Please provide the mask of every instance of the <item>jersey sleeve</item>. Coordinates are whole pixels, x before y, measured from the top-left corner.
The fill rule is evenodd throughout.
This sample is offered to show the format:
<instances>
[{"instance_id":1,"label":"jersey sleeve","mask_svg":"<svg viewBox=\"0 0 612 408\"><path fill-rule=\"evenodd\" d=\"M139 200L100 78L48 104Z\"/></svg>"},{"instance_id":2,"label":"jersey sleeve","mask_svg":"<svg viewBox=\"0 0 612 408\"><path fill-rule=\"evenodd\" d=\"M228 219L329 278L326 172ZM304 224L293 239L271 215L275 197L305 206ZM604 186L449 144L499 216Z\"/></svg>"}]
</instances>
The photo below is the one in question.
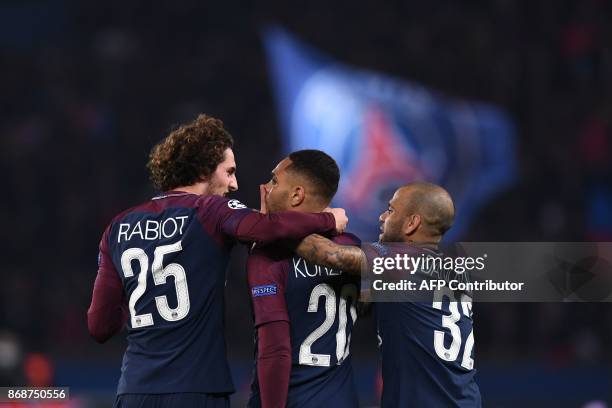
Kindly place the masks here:
<instances>
[{"instance_id":1,"label":"jersey sleeve","mask_svg":"<svg viewBox=\"0 0 612 408\"><path fill-rule=\"evenodd\" d=\"M289 322L283 321L273 321L258 327L257 336L258 340L257 359L257 373L260 392L261 408L285 408L286 406L292 364L291 353L290 328Z\"/></svg>"},{"instance_id":2,"label":"jersey sleeve","mask_svg":"<svg viewBox=\"0 0 612 408\"><path fill-rule=\"evenodd\" d=\"M380 267L381 269L380 263L376 262L377 258L384 258L390 256L390 252L386 247L379 243L364 243L361 247L364 253L366 258L367 268L368 275L375 274L380 274L381 272Z\"/></svg>"},{"instance_id":3,"label":"jersey sleeve","mask_svg":"<svg viewBox=\"0 0 612 408\"><path fill-rule=\"evenodd\" d=\"M331 234L335 231L335 217L330 213L305 213L290 211L264 214L248 208L238 200L232 200L218 196L204 196L199 215L200 221L209 232L222 239L235 239L245 242L258 242L263 244L285 239L300 239L312 233Z\"/></svg>"},{"instance_id":4,"label":"jersey sleeve","mask_svg":"<svg viewBox=\"0 0 612 408\"><path fill-rule=\"evenodd\" d=\"M360 246L361 244L361 240L355 235L351 233L344 233L339 235L338 235L331 238L332 241L337 244L342 245Z\"/></svg>"},{"instance_id":5,"label":"jersey sleeve","mask_svg":"<svg viewBox=\"0 0 612 408\"><path fill-rule=\"evenodd\" d=\"M287 280L287 275L286 271L283 267L283 261L275 261L271 259L263 252L256 249L249 256L247 263L248 275L248 284L251 295L255 322L255 326L257 327L263 324L275 321L285 321L289 322L289 318L285 296L285 292Z\"/></svg>"},{"instance_id":6,"label":"jersey sleeve","mask_svg":"<svg viewBox=\"0 0 612 408\"><path fill-rule=\"evenodd\" d=\"M122 283L112 261L109 248L109 237L110 225L104 233L99 246L98 265L98 271L93 290L92 301L87 314L88 330L91 336L98 342L104 342L118 332L125 326L128 316L128 312Z\"/></svg>"}]
</instances>

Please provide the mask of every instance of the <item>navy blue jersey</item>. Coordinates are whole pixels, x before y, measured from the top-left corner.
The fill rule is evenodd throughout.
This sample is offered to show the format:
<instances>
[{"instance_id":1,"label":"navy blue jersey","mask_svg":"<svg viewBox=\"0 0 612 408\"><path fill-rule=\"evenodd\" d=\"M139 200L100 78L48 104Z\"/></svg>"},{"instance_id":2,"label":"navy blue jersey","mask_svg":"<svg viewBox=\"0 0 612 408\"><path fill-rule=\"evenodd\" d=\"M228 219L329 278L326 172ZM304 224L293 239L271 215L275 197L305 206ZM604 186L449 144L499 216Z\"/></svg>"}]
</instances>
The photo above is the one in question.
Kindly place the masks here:
<instances>
[{"instance_id":1,"label":"navy blue jersey","mask_svg":"<svg viewBox=\"0 0 612 408\"><path fill-rule=\"evenodd\" d=\"M248 276L256 326L279 320L290 321L290 327L292 363L287 404L290 407L318 407L322 406L351 407L358 406L357 394L354 385L350 354L350 343L352 330L357 318L356 306L359 292L360 277L346 274L341 271L312 264L278 247L255 248L249 259ZM334 238L337 243L357 245L359 241L354 235L345 234ZM256 374L252 388L251 407L259 406L259 387Z\"/></svg>"},{"instance_id":2,"label":"navy blue jersey","mask_svg":"<svg viewBox=\"0 0 612 408\"><path fill-rule=\"evenodd\" d=\"M224 313L223 294L229 250L234 241L225 235L220 226L229 221L235 223L251 211L231 200L215 196L201 196L185 193L175 193L156 198L142 205L126 211L115 218L107 230L101 244L101 267L106 263L118 273L123 285L129 310L127 348L123 360L117 393L162 393L193 392L228 393L234 390L227 361L224 337Z\"/></svg>"},{"instance_id":3,"label":"navy blue jersey","mask_svg":"<svg viewBox=\"0 0 612 408\"><path fill-rule=\"evenodd\" d=\"M266 215L248 209L238 201L216 196L203 196L181 192L170 192L122 213L115 217L105 232L100 244L99 268L88 318L88 327L94 337L102 341L122 327L123 322L107 324L110 328L99 329L114 315L113 311L120 307L128 310L128 346L124 356L117 394L208 393L222 394L234 391L226 356L224 329L224 297L225 273L231 247L237 240L270 242L279 239L296 239L315 232L326 232L334 229L335 222L332 214L281 213ZM118 290L121 307L104 298L116 299Z\"/></svg>"},{"instance_id":4,"label":"navy blue jersey","mask_svg":"<svg viewBox=\"0 0 612 408\"><path fill-rule=\"evenodd\" d=\"M171 393L169 394L123 394L117 396L113 408L206 408L230 408L229 396L225 394L189 393Z\"/></svg>"},{"instance_id":5,"label":"navy blue jersey","mask_svg":"<svg viewBox=\"0 0 612 408\"><path fill-rule=\"evenodd\" d=\"M451 290L446 287L419 294L419 301L409 302L379 302L374 305L376 316L382 360L383 390L382 407L481 407L481 399L479 389L475 381L473 319L471 294ZM366 252L369 256L394 257L398 254L407 254L412 257L426 256L442 256L435 250L406 245L396 246L380 244L373 244ZM419 284L424 280L444 278L443 274L435 275L436 271L429 270L403 276Z\"/></svg>"}]
</instances>

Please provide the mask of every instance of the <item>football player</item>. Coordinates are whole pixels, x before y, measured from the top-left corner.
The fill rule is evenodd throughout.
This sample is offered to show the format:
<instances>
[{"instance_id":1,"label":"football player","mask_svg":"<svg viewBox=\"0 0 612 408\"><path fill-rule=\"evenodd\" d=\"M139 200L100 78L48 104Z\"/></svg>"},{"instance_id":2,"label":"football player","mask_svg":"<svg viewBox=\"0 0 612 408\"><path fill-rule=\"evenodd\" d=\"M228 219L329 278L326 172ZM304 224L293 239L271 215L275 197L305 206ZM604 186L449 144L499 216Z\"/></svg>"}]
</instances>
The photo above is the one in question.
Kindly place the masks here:
<instances>
[{"instance_id":1,"label":"football player","mask_svg":"<svg viewBox=\"0 0 612 408\"><path fill-rule=\"evenodd\" d=\"M358 407L358 402L352 372L350 350L351 333L357 317L356 304L359 291L359 277L346 274L341 270L309 263L280 243L265 246L257 244L248 258L248 278L254 312L256 332L256 367L249 407ZM280 162L272 172L271 180L265 187L264 207L271 213L290 212L321 212L328 206L338 187L339 171L337 164L331 157L319 150L301 150L291 154ZM346 245L360 245L355 235L343 234L332 238L335 243Z\"/></svg>"},{"instance_id":2,"label":"football player","mask_svg":"<svg viewBox=\"0 0 612 408\"><path fill-rule=\"evenodd\" d=\"M100 242L99 266L88 316L89 333L99 342L103 342L121 330L127 322L127 349L124 355L115 407L224 407L229 405L229 395L234 389L226 357L224 330L224 298L225 272L231 247L237 242L270 242L281 239L301 238L310 233L333 233L343 230L347 220L341 208L322 213L281 212L267 215L247 208L238 201L224 197L238 188L232 138L220 120L201 114L197 119L178 128L152 149L148 166L154 186L163 193L143 203L118 214L107 227Z\"/></svg>"},{"instance_id":3,"label":"football player","mask_svg":"<svg viewBox=\"0 0 612 408\"><path fill-rule=\"evenodd\" d=\"M479 389L474 379L474 339L471 294L443 288L425 291L417 301L373 302L378 327L383 379L382 407L481 407L481 398ZM454 205L448 192L441 187L430 183L419 182L407 185L396 191L387 208L380 216L381 230L378 243L362 246L363 250L352 246L343 246L315 234L303 240L297 249L298 254L313 262L357 274L363 269L369 274L374 258L393 258L407 256L414 258L441 257L438 245L444 234L452 225L454 217ZM419 287L421 282L432 279L432 270L419 269L404 276L416 283L415 287ZM434 276L455 277L454 273L449 274L441 273Z\"/></svg>"}]
</instances>

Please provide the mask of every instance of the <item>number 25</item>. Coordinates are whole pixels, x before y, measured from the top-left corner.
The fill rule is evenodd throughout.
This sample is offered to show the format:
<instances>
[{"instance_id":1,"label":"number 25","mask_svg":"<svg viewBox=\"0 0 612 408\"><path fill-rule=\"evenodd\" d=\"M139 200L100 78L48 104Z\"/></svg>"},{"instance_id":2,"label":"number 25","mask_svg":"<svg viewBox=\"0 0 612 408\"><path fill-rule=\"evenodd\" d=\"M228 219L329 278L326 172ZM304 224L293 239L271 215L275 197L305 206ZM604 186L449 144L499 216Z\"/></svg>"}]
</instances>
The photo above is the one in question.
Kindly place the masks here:
<instances>
[{"instance_id":1,"label":"number 25","mask_svg":"<svg viewBox=\"0 0 612 408\"><path fill-rule=\"evenodd\" d=\"M165 284L168 276L175 276L175 287L178 303L177 308L170 308L166 296L156 296L155 300L158 312L165 321L177 321L182 319L189 313L190 303L185 271L179 263L172 263L163 268L163 259L164 255L182 250L181 240L173 244L159 246L155 248L152 266L152 273L154 284L159 285ZM121 265L125 278L133 277L132 261L137 260L140 265L140 271L137 286L132 293L129 300L129 306L132 328L140 328L154 325L152 313L137 315L135 308L136 302L145 294L149 261L148 256L142 248L131 248L124 251L121 257Z\"/></svg>"}]
</instances>

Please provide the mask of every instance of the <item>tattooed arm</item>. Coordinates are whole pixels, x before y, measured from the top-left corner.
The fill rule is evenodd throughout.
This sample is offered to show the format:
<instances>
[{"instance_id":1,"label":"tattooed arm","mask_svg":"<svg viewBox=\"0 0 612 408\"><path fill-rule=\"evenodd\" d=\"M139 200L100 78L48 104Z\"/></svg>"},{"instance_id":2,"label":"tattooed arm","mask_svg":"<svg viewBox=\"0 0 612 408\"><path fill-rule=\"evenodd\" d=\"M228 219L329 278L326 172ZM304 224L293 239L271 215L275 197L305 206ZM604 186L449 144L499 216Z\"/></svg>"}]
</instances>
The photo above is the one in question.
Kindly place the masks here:
<instances>
[{"instance_id":1,"label":"tattooed arm","mask_svg":"<svg viewBox=\"0 0 612 408\"><path fill-rule=\"evenodd\" d=\"M320 235L316 234L311 234L302 240L295 249L295 253L308 261L316 264L339 269L347 273L359 275L361 271L367 264L366 257L363 251L357 246L339 245Z\"/></svg>"}]
</instances>

